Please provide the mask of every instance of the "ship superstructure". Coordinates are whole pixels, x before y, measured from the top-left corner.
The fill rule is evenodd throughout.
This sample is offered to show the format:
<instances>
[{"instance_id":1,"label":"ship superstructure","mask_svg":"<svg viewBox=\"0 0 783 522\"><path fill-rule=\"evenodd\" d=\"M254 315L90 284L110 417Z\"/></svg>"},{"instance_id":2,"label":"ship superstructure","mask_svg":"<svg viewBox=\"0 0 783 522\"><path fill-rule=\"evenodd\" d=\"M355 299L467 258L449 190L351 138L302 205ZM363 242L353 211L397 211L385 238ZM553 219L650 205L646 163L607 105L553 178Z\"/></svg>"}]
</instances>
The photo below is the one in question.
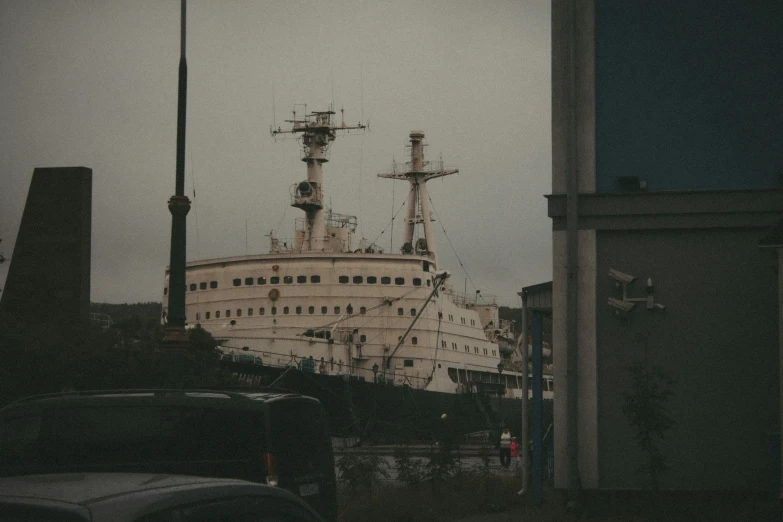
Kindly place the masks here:
<instances>
[{"instance_id":1,"label":"ship superstructure","mask_svg":"<svg viewBox=\"0 0 783 522\"><path fill-rule=\"evenodd\" d=\"M506 398L522 398L519 373L503 371L502 354L514 349L512 326L499 320L497 304L492 297L455 292L448 281L448 273L438 267L426 185L427 180L459 172L444 168L442 161L429 164L424 158L424 132L410 132L411 161L378 176L409 181L410 186L402 247L399 253L386 253L376 245L354 240L356 217L333 213L324 204L323 165L328 162L330 146L340 135L365 129L365 125L334 124L332 111L306 113L289 121L290 129L272 129L273 136L298 136L307 177L290 188L291 205L306 215L298 221L291 245L270 234L270 253L193 261L187 263L186 312L190 324L198 323L220 341L224 352L248 355L267 366L296 367L321 374L347 376L446 393L472 392L479 387L504 389ZM164 290L164 309L167 305L168 272ZM416 239L417 227L424 233Z\"/></svg>"}]
</instances>

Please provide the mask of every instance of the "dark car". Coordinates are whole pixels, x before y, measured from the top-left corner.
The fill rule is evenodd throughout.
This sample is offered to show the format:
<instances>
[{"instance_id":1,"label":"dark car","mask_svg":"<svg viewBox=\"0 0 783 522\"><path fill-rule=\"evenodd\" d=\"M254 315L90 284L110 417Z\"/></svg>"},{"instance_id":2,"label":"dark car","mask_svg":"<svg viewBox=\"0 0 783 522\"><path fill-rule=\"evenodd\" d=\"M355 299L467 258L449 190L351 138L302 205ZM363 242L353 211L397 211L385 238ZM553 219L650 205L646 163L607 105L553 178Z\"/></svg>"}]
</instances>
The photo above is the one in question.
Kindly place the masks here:
<instances>
[{"instance_id":1,"label":"dark car","mask_svg":"<svg viewBox=\"0 0 783 522\"><path fill-rule=\"evenodd\" d=\"M299 498L282 489L235 479L219 479L191 476L124 473L88 473L72 474L27 475L0 479L0 522L23 521L52 522L254 522L317 522L321 520L317 513Z\"/></svg>"},{"instance_id":2,"label":"dark car","mask_svg":"<svg viewBox=\"0 0 783 522\"><path fill-rule=\"evenodd\" d=\"M64 393L31 397L17 401L0 410L0 476L29 474L79 472L135 472L181 474L242 479L284 488L301 497L327 520L335 520L337 512L334 461L324 409L316 399L277 391L250 393L191 390L126 390Z\"/></svg>"}]
</instances>

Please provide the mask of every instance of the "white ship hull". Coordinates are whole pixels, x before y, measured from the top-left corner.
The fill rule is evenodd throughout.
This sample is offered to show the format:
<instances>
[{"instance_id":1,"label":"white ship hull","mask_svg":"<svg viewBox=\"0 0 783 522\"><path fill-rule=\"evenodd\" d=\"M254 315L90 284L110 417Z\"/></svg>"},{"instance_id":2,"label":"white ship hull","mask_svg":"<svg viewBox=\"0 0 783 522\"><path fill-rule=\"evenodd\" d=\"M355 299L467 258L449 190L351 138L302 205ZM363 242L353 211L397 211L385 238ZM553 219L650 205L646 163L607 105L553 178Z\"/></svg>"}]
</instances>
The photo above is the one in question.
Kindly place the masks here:
<instances>
[{"instance_id":1,"label":"white ship hull","mask_svg":"<svg viewBox=\"0 0 783 522\"><path fill-rule=\"evenodd\" d=\"M186 314L190 324L198 323L219 340L224 351L258 357L263 364L275 366L313 366L316 372L332 375L347 375L445 393L474 392L477 383L504 384L506 398L521 398L520 373L497 370L501 359L501 345L490 340L499 322L497 304L454 292L444 283L421 312L436 279L434 262L421 256L338 252L308 253L254 255L189 262L187 268ZM397 350L397 344L420 311L420 316ZM544 389L545 398L551 398L551 391ZM169 305L164 295L164 309Z\"/></svg>"}]
</instances>

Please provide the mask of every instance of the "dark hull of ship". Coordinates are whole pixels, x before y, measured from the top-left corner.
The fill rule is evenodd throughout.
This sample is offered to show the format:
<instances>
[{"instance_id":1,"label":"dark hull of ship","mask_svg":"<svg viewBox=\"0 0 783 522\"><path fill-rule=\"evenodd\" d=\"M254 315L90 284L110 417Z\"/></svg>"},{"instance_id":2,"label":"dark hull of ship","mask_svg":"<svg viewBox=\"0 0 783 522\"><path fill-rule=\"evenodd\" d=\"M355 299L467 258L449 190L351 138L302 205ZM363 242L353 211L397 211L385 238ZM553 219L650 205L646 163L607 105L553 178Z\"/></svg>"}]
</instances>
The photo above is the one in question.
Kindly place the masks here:
<instances>
[{"instance_id":1,"label":"dark hull of ship","mask_svg":"<svg viewBox=\"0 0 783 522\"><path fill-rule=\"evenodd\" d=\"M314 397L320 400L327 412L332 435L389 443L417 442L430 442L437 439L445 426L465 440L472 434L481 439L481 432L488 432L491 440L498 436L501 427L508 426L513 434L521 431L521 399L508 399L490 391L452 394L378 383L357 377L327 375L303 371L295 367L286 368L235 363L225 363L227 368L248 388L275 388ZM553 421L553 400L543 401L543 418L545 430Z\"/></svg>"}]
</instances>

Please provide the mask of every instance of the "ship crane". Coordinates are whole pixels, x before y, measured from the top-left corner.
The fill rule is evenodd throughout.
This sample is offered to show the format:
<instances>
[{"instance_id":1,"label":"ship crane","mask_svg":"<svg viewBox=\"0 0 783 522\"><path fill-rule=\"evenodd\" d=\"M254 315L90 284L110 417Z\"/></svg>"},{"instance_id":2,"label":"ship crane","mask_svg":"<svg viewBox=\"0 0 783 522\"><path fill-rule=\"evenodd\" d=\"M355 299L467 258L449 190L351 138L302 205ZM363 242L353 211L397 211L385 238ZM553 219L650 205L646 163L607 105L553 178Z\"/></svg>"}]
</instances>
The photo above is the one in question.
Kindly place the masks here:
<instances>
[{"instance_id":1,"label":"ship crane","mask_svg":"<svg viewBox=\"0 0 783 522\"><path fill-rule=\"evenodd\" d=\"M297 119L295 110L291 120L286 120L290 125L289 129L279 128L270 130L273 137L280 135L299 135L302 146L302 161L307 164L307 179L294 185L292 189L292 206L305 212L301 251L326 251L331 250L324 208L323 181L323 164L329 161L328 150L337 137L348 133L352 130L364 130L368 128L367 124L346 125L344 119L339 125L332 122L333 110L308 112L306 110L302 118Z\"/></svg>"},{"instance_id":2,"label":"ship crane","mask_svg":"<svg viewBox=\"0 0 783 522\"><path fill-rule=\"evenodd\" d=\"M408 180L411 186L407 203L407 216L405 220L404 238L401 250L402 254L411 254L415 252L421 255L431 255L437 267L437 262L434 239L431 226L433 219L430 214L428 193L425 182L435 178L458 173L457 169L444 169L442 161L437 162L435 168L425 169L431 162L424 162L424 133L420 131L411 131L409 136L411 144L411 158L408 171L401 171L395 163L392 173L379 173L377 177L404 180ZM420 224L424 227L424 237L413 243L415 227Z\"/></svg>"}]
</instances>

